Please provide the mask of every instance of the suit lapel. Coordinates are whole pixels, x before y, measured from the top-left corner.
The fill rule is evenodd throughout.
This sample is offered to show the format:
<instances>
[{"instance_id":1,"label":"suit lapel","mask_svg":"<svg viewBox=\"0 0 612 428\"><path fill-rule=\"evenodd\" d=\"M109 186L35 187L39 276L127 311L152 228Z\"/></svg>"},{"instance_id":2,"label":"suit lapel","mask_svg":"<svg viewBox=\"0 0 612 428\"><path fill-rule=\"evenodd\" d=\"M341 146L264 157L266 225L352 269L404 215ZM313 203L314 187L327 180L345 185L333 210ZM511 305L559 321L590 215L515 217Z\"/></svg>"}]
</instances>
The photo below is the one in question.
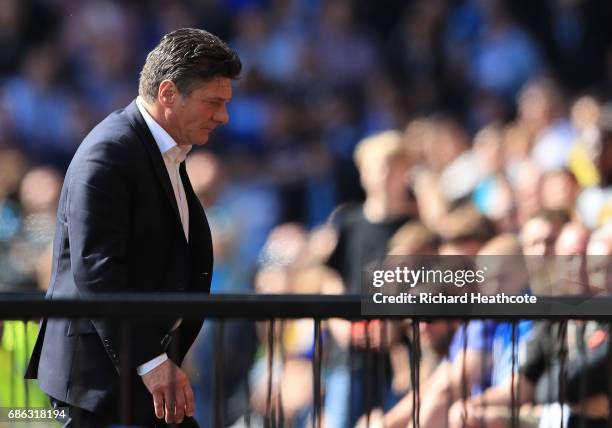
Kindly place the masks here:
<instances>
[{"instance_id":1,"label":"suit lapel","mask_svg":"<svg viewBox=\"0 0 612 428\"><path fill-rule=\"evenodd\" d=\"M175 214L175 217L182 229L182 224L178 207L170 179L168 175L167 169L160 151L150 131L138 109L134 100L126 109L129 119L140 138L148 154L153 166L154 171Z\"/></svg>"},{"instance_id":2,"label":"suit lapel","mask_svg":"<svg viewBox=\"0 0 612 428\"><path fill-rule=\"evenodd\" d=\"M212 240L210 228L203 208L191 185L184 162L180 164L179 172L184 188L189 211L189 239L190 269L191 275L190 288L198 291L209 290L212 271L213 256L212 251Z\"/></svg>"},{"instance_id":3,"label":"suit lapel","mask_svg":"<svg viewBox=\"0 0 612 428\"><path fill-rule=\"evenodd\" d=\"M191 185L188 175L186 171L185 162L182 162L179 168L179 173L185 192L189 213L189 243L195 243L192 239L202 239L197 235L200 233L202 220L205 220L205 216L200 202Z\"/></svg>"}]
</instances>

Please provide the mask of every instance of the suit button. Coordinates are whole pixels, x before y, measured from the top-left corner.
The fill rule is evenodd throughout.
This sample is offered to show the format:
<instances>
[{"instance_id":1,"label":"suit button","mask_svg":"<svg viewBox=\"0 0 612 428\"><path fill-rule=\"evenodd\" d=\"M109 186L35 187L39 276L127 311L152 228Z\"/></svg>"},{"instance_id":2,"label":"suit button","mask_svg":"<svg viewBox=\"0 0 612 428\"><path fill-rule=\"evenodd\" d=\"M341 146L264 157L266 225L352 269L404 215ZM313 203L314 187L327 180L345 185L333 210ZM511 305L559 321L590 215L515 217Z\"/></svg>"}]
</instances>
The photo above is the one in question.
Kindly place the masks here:
<instances>
[{"instance_id":1,"label":"suit button","mask_svg":"<svg viewBox=\"0 0 612 428\"><path fill-rule=\"evenodd\" d=\"M183 282L179 281L180 282L177 282L176 288L179 290L185 290L185 286Z\"/></svg>"}]
</instances>

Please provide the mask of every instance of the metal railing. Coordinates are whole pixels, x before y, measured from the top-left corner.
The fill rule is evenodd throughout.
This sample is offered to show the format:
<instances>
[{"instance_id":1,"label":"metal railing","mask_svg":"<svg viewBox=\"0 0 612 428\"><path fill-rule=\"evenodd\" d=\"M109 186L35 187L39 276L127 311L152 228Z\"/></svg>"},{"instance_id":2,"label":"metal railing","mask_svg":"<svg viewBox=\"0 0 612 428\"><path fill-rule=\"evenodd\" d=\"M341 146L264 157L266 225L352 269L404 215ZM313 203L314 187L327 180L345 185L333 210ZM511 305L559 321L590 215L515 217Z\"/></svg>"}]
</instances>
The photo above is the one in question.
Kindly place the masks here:
<instances>
[{"instance_id":1,"label":"metal railing","mask_svg":"<svg viewBox=\"0 0 612 428\"><path fill-rule=\"evenodd\" d=\"M43 294L0 294L0 320L15 320L24 322L44 318L96 319L103 318L119 320L127 324L133 321L154 316L215 319L219 321L214 330L215 355L214 368L215 397L214 404L214 427L225 426L224 414L226 405L224 401L223 378L225 364L223 338L225 321L237 319L256 321L266 321L266 335L268 378L264 423L266 427L283 426L282 404L275 403L272 394L272 376L277 337L275 326L278 320L309 318L313 320L312 386L312 407L309 417L314 428L321 427L323 401L323 342L322 324L325 320L337 318L349 320L390 319L401 318L396 316L363 316L361 296L346 295L247 295L163 294L96 294L95 298L76 300L61 299L55 300L45 300ZM413 396L412 424L419 427L419 364L420 354L419 323L424 320L445 318L442 314L434 317L413 317L412 322L412 337L414 341L410 363L411 382L416 392ZM560 320L569 318L560 316L548 317L538 315L530 316L510 316L506 314L500 317L513 323L513 359L516 323L520 319L529 318L536 319L553 318ZM518 417L514 409L515 395L512 399L512 426L517 426ZM608 322L612 317L612 312L607 316L599 314L591 318ZM23 339L26 351L31 351L32 346L26 334ZM26 385L26 403L30 394ZM375 385L366 385L366 389L373 389ZM453 315L447 318L457 319L461 317ZM465 322L471 317L462 317ZM245 421L249 426L248 416Z\"/></svg>"}]
</instances>

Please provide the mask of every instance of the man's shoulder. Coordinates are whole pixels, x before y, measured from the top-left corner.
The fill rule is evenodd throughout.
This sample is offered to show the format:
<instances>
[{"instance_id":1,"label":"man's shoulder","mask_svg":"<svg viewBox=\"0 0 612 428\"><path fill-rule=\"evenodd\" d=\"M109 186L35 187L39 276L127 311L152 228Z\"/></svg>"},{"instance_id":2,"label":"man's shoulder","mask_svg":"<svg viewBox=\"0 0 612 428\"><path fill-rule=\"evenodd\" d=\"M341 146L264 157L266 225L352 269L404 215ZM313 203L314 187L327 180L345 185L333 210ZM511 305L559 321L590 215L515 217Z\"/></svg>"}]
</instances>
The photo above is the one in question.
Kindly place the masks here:
<instances>
[{"instance_id":1,"label":"man's shoulder","mask_svg":"<svg viewBox=\"0 0 612 428\"><path fill-rule=\"evenodd\" d=\"M105 156L111 154L127 156L130 153L135 153L138 149L138 144L134 144L142 137L138 132L135 125L134 112L129 105L128 107L114 111L95 126L83 140L74 156L73 161L92 157Z\"/></svg>"},{"instance_id":2,"label":"man's shoulder","mask_svg":"<svg viewBox=\"0 0 612 428\"><path fill-rule=\"evenodd\" d=\"M146 156L144 146L140 140L146 137L137 129L137 124L132 103L126 108L114 111L93 128L80 144L71 161L66 174L66 180L76 177L91 176L106 172L128 176L133 174L137 165L145 165L142 161Z\"/></svg>"},{"instance_id":3,"label":"man's shoulder","mask_svg":"<svg viewBox=\"0 0 612 428\"><path fill-rule=\"evenodd\" d=\"M100 142L114 143L118 143L138 138L138 133L135 124L135 110L131 103L129 106L115 111L111 113L94 127L84 139L82 145L92 144Z\"/></svg>"}]
</instances>

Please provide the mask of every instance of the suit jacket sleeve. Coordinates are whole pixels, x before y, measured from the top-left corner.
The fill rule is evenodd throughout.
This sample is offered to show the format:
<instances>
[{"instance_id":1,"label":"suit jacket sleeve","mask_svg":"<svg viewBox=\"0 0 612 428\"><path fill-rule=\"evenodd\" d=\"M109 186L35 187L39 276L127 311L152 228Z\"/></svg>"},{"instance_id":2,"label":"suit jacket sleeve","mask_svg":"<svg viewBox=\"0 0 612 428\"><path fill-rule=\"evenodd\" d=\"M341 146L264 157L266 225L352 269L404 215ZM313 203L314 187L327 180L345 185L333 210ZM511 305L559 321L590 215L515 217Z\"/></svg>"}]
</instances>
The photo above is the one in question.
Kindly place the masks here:
<instances>
[{"instance_id":1,"label":"suit jacket sleeve","mask_svg":"<svg viewBox=\"0 0 612 428\"><path fill-rule=\"evenodd\" d=\"M122 292L137 291L137 284L128 284L128 235L130 227L130 202L131 192L145 189L132 189L130 183L130 156L124 145L119 142L100 142L92 146L75 165L76 169L70 177L67 207L67 217L71 265L75 283L80 296L90 298L96 293ZM109 320L92 320L105 349L117 369L121 366L119 359L125 352L123 344L137 342L129 349L130 367L135 367L163 353L161 340L168 331L172 320L156 320L158 321L131 325L132 338L128 341L124 340L120 323Z\"/></svg>"}]
</instances>

